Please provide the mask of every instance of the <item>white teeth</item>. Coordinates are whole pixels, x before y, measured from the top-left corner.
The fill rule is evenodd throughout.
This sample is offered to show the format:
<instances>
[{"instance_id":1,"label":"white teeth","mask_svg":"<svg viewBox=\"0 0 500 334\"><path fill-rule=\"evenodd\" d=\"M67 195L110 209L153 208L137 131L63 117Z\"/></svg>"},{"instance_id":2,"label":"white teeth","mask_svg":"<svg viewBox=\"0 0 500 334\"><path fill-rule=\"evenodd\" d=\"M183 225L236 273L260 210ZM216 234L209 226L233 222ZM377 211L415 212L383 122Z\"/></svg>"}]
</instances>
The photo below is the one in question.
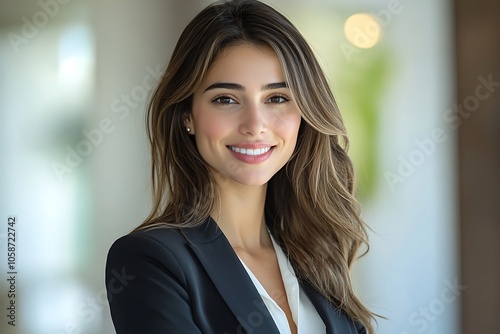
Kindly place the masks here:
<instances>
[{"instance_id":1,"label":"white teeth","mask_svg":"<svg viewBox=\"0 0 500 334\"><path fill-rule=\"evenodd\" d=\"M235 152L242 154L253 156L261 155L267 152L272 148L270 147L263 148L257 149L248 149L229 146L229 148Z\"/></svg>"}]
</instances>

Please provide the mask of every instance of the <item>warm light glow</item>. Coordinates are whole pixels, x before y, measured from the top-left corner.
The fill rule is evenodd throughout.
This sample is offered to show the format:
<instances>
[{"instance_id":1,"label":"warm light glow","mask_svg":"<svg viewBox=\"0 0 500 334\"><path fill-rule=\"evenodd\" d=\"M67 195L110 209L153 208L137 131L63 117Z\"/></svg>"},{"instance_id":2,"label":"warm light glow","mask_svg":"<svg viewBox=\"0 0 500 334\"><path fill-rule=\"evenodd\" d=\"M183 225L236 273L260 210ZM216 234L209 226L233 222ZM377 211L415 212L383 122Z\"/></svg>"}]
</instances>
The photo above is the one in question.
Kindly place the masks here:
<instances>
[{"instance_id":1,"label":"warm light glow","mask_svg":"<svg viewBox=\"0 0 500 334\"><path fill-rule=\"evenodd\" d=\"M347 39L355 46L359 48L370 48L376 45L380 39L381 35L381 27L379 23L375 17L369 14L365 13L361 13L350 16L346 21L344 27L344 32Z\"/></svg>"}]
</instances>

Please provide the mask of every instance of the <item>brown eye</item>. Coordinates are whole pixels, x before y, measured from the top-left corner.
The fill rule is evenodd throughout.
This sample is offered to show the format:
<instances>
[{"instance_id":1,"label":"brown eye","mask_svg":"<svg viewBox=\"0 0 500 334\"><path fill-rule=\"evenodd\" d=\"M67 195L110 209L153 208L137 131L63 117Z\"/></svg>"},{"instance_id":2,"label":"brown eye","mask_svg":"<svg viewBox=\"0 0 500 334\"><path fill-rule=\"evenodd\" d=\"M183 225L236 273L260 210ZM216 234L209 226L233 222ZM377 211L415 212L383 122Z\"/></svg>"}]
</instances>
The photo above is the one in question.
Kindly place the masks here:
<instances>
[{"instance_id":1,"label":"brown eye","mask_svg":"<svg viewBox=\"0 0 500 334\"><path fill-rule=\"evenodd\" d=\"M285 103L289 101L289 99L284 96L278 95L272 97L267 100L267 103L277 104L281 104Z\"/></svg>"},{"instance_id":2,"label":"brown eye","mask_svg":"<svg viewBox=\"0 0 500 334\"><path fill-rule=\"evenodd\" d=\"M213 104L214 103L222 105L226 105L238 103L232 98L227 96L219 96L212 100Z\"/></svg>"}]
</instances>

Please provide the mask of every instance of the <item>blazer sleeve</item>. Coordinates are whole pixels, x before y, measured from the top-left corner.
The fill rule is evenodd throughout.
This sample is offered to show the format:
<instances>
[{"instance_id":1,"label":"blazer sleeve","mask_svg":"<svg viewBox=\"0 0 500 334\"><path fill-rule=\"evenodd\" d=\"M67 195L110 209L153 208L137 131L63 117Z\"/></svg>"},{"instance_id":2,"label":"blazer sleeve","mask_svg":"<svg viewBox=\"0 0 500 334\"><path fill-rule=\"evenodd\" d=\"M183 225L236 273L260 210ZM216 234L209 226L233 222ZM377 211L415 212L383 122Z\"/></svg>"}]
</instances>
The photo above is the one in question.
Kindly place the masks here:
<instances>
[{"instance_id":1,"label":"blazer sleeve","mask_svg":"<svg viewBox=\"0 0 500 334\"><path fill-rule=\"evenodd\" d=\"M172 333L195 334L202 333L193 321L188 292L186 290L186 283L185 276L177 259L168 248L149 236L138 234L131 234L118 239L110 248L107 259L105 276L108 299L112 318L117 334L134 334L139 333L158 334Z\"/></svg>"}]
</instances>

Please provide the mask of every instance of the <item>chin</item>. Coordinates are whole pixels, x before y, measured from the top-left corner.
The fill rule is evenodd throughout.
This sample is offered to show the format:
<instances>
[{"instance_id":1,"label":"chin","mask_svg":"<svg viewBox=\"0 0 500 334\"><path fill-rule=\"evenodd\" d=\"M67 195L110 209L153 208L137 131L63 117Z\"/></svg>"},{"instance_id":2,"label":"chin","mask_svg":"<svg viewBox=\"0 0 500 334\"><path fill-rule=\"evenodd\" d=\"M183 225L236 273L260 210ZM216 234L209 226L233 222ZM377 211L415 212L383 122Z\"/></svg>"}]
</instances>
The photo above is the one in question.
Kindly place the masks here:
<instances>
[{"instance_id":1,"label":"chin","mask_svg":"<svg viewBox=\"0 0 500 334\"><path fill-rule=\"evenodd\" d=\"M271 178L271 176L251 177L239 177L233 178L229 176L226 180L227 183L230 180L238 184L250 187L259 187L263 186L267 184Z\"/></svg>"}]
</instances>

